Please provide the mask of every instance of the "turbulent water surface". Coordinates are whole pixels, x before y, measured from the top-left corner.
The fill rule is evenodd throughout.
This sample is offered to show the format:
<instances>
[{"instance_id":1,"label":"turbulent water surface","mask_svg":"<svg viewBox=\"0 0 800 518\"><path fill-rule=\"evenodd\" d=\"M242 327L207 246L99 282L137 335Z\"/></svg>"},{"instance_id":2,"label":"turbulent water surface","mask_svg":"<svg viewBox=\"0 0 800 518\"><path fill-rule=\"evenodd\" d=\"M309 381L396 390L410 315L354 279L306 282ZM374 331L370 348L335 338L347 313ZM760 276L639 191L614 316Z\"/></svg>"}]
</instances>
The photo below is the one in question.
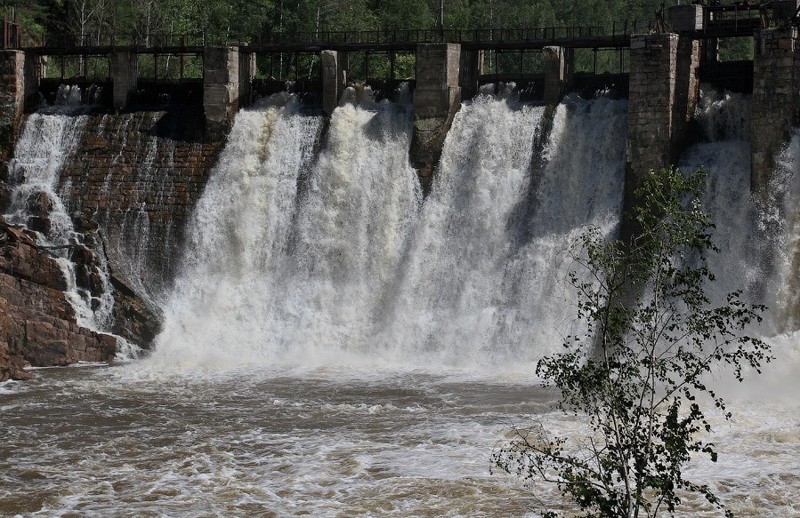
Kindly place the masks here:
<instances>
[{"instance_id":1,"label":"turbulent water surface","mask_svg":"<svg viewBox=\"0 0 800 518\"><path fill-rule=\"evenodd\" d=\"M575 320L575 296L565 278L575 267L574 239L590 225L612 235L619 222L623 188L626 103L621 101L566 99L550 120L543 109L483 95L462 107L447 138L433 190L424 201L408 156L412 121L408 106L385 103L340 106L326 127L320 117L305 114L295 103L273 101L239 115L190 225L182 270L165 306L165 327L150 358L115 366L38 370L34 382L0 384L0 514L84 516L537 516L543 507L564 508L566 504L549 487L490 472L490 454L514 426L541 420L554 432L582 436L582 422L552 413L552 395L537 387L532 365L581 327ZM800 336L776 333L790 328L796 214L787 204L778 216L764 214L747 195L746 97L708 95L697 113L708 138L685 153L682 166L709 168L708 206L714 211L722 254L711 262L722 273L719 294L735 287L778 308L760 334L774 343L778 361L757 381L739 387L720 374L712 382L730 396L733 421L714 420L719 463L695 462L686 474L696 482L707 482L734 511L743 516L792 516L800 513L795 497L800 493L800 405L792 396L800 370ZM796 142L781 158L786 186L792 185ZM714 515L702 501L688 497L684 516Z\"/></svg>"}]
</instances>

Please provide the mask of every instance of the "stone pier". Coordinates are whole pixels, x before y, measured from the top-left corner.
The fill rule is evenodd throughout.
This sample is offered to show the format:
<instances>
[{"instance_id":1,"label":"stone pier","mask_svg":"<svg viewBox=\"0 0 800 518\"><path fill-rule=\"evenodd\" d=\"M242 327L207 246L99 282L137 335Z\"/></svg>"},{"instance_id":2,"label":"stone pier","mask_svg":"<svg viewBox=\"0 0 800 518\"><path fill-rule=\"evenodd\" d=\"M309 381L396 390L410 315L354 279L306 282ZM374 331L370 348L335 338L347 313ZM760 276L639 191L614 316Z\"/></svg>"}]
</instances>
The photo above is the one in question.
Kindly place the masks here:
<instances>
[{"instance_id":1,"label":"stone pier","mask_svg":"<svg viewBox=\"0 0 800 518\"><path fill-rule=\"evenodd\" d=\"M347 54L344 52L339 52L331 50L325 50L321 52L322 78L322 88L323 110L329 117L338 105L340 99L343 92L347 85Z\"/></svg>"},{"instance_id":2,"label":"stone pier","mask_svg":"<svg viewBox=\"0 0 800 518\"><path fill-rule=\"evenodd\" d=\"M113 107L118 110L126 108L136 94L138 78L138 54L125 50L116 50L111 53L111 70L113 86Z\"/></svg>"},{"instance_id":3,"label":"stone pier","mask_svg":"<svg viewBox=\"0 0 800 518\"><path fill-rule=\"evenodd\" d=\"M225 134L239 108L240 98L240 59L238 47L206 47L204 51L204 79L203 102L207 134L212 137Z\"/></svg>"},{"instance_id":4,"label":"stone pier","mask_svg":"<svg viewBox=\"0 0 800 518\"><path fill-rule=\"evenodd\" d=\"M660 168L675 163L685 143L687 126L693 115L699 90L698 70L700 53L699 43L673 33L632 37L628 118L629 134L627 146L626 205L632 200L632 195L642 176L650 170Z\"/></svg>"},{"instance_id":5,"label":"stone pier","mask_svg":"<svg viewBox=\"0 0 800 518\"><path fill-rule=\"evenodd\" d=\"M559 104L571 84L574 66L573 49L552 46L543 48L544 74L545 83L544 90L544 101L549 106L554 106Z\"/></svg>"},{"instance_id":6,"label":"stone pier","mask_svg":"<svg viewBox=\"0 0 800 518\"><path fill-rule=\"evenodd\" d=\"M255 78L257 69L256 58L256 53L240 53L239 74L239 107L249 106L253 100L253 82Z\"/></svg>"},{"instance_id":7,"label":"stone pier","mask_svg":"<svg viewBox=\"0 0 800 518\"><path fill-rule=\"evenodd\" d=\"M411 162L418 170L424 192L429 190L434 168L438 165L444 141L455 114L460 107L461 91L459 84L461 53L460 45L447 43L441 44L418 44L416 55L416 85L413 96L414 130L410 153Z\"/></svg>"},{"instance_id":8,"label":"stone pier","mask_svg":"<svg viewBox=\"0 0 800 518\"><path fill-rule=\"evenodd\" d=\"M471 99L479 92L479 80L483 72L484 52L480 50L462 50L460 60L459 83L462 99Z\"/></svg>"},{"instance_id":9,"label":"stone pier","mask_svg":"<svg viewBox=\"0 0 800 518\"><path fill-rule=\"evenodd\" d=\"M6 182L7 171L6 164L12 152L20 122L25 108L25 53L20 51L0 51L0 213L2 213L10 202L10 189Z\"/></svg>"},{"instance_id":10,"label":"stone pier","mask_svg":"<svg viewBox=\"0 0 800 518\"><path fill-rule=\"evenodd\" d=\"M628 215L638 202L634 194L644 176L648 171L675 164L686 142L688 126L693 116L699 92L698 70L700 59L700 44L689 37L671 33L633 36L631 42L627 156L624 199L624 214ZM621 232L622 239L626 241L638 233L633 222L624 217Z\"/></svg>"},{"instance_id":11,"label":"stone pier","mask_svg":"<svg viewBox=\"0 0 800 518\"><path fill-rule=\"evenodd\" d=\"M800 106L798 99L798 73L800 73L800 59L797 52L798 29L794 27L763 29L756 35L756 45L754 61L754 80L751 111L751 190L762 198L767 196L772 173L775 167L775 157L791 136L792 126L798 123L798 110Z\"/></svg>"}]
</instances>

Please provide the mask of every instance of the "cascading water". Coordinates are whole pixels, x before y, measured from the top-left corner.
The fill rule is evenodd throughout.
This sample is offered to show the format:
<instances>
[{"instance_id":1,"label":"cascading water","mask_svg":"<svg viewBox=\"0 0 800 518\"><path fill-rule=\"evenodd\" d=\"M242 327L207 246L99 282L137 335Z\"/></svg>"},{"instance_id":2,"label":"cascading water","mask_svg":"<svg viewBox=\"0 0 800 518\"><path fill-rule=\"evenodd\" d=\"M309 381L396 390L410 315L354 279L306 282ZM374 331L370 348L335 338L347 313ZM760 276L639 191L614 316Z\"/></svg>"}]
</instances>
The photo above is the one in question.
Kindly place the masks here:
<instances>
[{"instance_id":1,"label":"cascading water","mask_svg":"<svg viewBox=\"0 0 800 518\"><path fill-rule=\"evenodd\" d=\"M101 331L108 328L114 301L108 276L107 266L103 254L95 254L100 284L95 292L77 285L75 265L70 258L73 248L84 245L74 227L64 202L57 191L59 184L59 173L65 162L73 153L85 129L86 115L75 115L80 102L80 90L76 87L60 87L58 96L60 104L46 108L28 117L9 166L11 182L15 184L9 209L5 217L11 223L26 226L38 232L40 244L51 250L63 270L67 285L66 295L74 309L79 325L94 330Z\"/></svg>"},{"instance_id":2,"label":"cascading water","mask_svg":"<svg viewBox=\"0 0 800 518\"><path fill-rule=\"evenodd\" d=\"M261 363L277 359L303 361L303 355L334 354L358 346L368 324L370 309L399 258L410 217L417 211L419 190L407 160L410 115L406 109L385 103L367 108L346 105L338 109L331 120L325 149L316 160L312 153L322 127L322 118L299 114L299 105L290 102L238 114L226 147L195 213L183 276L168 307L165 328L154 354L154 361L163 365L188 362Z\"/></svg>"},{"instance_id":3,"label":"cascading water","mask_svg":"<svg viewBox=\"0 0 800 518\"><path fill-rule=\"evenodd\" d=\"M559 344L575 313L563 277L571 268L571 239L590 224L612 233L618 222L622 193L625 103L602 99L586 102L570 99L556 109L546 138L550 113L486 96L463 106L448 137L434 189L420 206L418 182L407 161L411 119L406 108L386 104L337 108L326 133L322 118L306 115L292 102L241 112L193 217L181 275L166 310L166 326L151 359L107 369L46 369L25 385L0 384L0 515L136 515L488 516L535 516L539 505L568 512L563 498L546 485L488 474L489 455L510 426L554 418L552 432L575 435L583 432L582 418L551 414L553 395L535 386L530 361ZM797 388L798 336L782 335L772 341L784 360L728 401L734 420L713 419L719 462L694 461L685 473L690 480L708 484L738 516L796 516L800 477ZM749 295L764 294L791 277L791 254L759 267L758 249L761 216L747 195L745 126L718 122L746 116L746 98L706 96L700 110L704 120L709 140L684 154L684 167L704 165L711 171L706 206L716 213L721 290L738 287L744 276ZM707 501L687 497L676 516L709 515ZM793 172L799 139L781 158L782 168ZM259 367L217 377L214 372L244 362ZM798 241L787 198L787 242ZM360 363L361 369L315 369L318 365ZM516 361L523 375L489 367ZM313 372L288 367L307 364Z\"/></svg>"},{"instance_id":4,"label":"cascading water","mask_svg":"<svg viewBox=\"0 0 800 518\"><path fill-rule=\"evenodd\" d=\"M625 103L603 99L593 103L570 101L556 111L548 144L542 149L541 125L544 109L484 97L462 107L445 144L440 173L421 213L419 184L407 160L412 118L405 107L385 103L358 107L346 103L333 114L323 150L315 161L311 150L322 121L299 114L292 104L241 113L194 217L184 271L166 313L166 324L151 361L159 366L285 362L304 365L379 363L396 366L449 365L475 367L489 361L500 363L536 358L559 343L572 312L563 279L570 266L570 244L579 230L592 223L612 232L618 220L622 192ZM596 165L591 171L580 167L587 159Z\"/></svg>"}]
</instances>

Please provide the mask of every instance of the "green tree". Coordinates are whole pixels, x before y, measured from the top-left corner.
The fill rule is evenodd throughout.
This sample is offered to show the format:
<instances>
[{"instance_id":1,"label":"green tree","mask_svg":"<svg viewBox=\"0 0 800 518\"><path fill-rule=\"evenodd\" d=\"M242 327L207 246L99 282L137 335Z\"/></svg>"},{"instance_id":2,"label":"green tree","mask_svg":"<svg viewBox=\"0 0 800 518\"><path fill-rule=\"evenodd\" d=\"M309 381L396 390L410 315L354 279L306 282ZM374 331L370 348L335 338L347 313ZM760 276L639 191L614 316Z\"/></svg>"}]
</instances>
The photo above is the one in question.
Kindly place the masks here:
<instances>
[{"instance_id":1,"label":"green tree","mask_svg":"<svg viewBox=\"0 0 800 518\"><path fill-rule=\"evenodd\" d=\"M530 429L516 429L516 438L493 453L493 463L507 472L551 482L589 517L621 517L654 516L660 512L673 513L680 504L682 492L699 492L713 505L731 515L709 487L685 479L681 471L694 454L705 454L714 462L718 455L706 434L712 431L703 401L707 400L729 418L724 401L704 380L704 375L727 365L739 381L747 365L759 371L762 364L771 360L767 343L744 335L749 325L759 323L762 306L745 304L737 292L728 294L724 301L710 301L705 288L715 280L706 263L706 254L717 250L709 237L713 226L698 202L706 179L702 171L684 175L674 168L649 173L637 193L640 204L634 216L642 231L627 245L617 241L607 241L597 229L586 233L579 242L585 254L579 261L588 270L588 279L573 272L571 282L579 292L578 317L589 326L585 334L566 338L565 352L543 358L537 366L537 375L560 392L559 411L586 418L590 432L587 438L550 437L542 424Z\"/></svg>"}]
</instances>

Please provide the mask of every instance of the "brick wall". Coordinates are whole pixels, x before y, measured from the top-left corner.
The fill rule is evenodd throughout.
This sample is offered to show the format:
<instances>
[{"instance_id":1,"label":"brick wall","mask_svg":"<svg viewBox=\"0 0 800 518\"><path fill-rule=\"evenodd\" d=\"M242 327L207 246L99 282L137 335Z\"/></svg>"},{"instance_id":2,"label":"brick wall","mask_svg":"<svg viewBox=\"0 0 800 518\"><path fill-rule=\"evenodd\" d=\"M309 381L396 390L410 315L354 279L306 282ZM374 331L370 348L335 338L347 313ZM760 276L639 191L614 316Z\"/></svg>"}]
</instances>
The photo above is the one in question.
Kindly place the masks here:
<instances>
[{"instance_id":1,"label":"brick wall","mask_svg":"<svg viewBox=\"0 0 800 518\"><path fill-rule=\"evenodd\" d=\"M61 175L60 193L79 228L90 231L98 226L105 242L110 265L118 280L138 292L149 287L148 294L157 298L165 292L174 276L182 250L184 229L195 205L201 195L221 142L203 142L202 113L178 112L138 112L122 115L91 115L74 156L69 159Z\"/></svg>"},{"instance_id":2,"label":"brick wall","mask_svg":"<svg viewBox=\"0 0 800 518\"><path fill-rule=\"evenodd\" d=\"M796 111L798 109L796 81L800 73L800 60L796 53L797 37L797 28L786 29L764 29L757 35L754 65L754 79L751 116L751 186L753 191L766 196L771 174L775 167L775 156L790 138L792 125L798 122Z\"/></svg>"}]
</instances>

